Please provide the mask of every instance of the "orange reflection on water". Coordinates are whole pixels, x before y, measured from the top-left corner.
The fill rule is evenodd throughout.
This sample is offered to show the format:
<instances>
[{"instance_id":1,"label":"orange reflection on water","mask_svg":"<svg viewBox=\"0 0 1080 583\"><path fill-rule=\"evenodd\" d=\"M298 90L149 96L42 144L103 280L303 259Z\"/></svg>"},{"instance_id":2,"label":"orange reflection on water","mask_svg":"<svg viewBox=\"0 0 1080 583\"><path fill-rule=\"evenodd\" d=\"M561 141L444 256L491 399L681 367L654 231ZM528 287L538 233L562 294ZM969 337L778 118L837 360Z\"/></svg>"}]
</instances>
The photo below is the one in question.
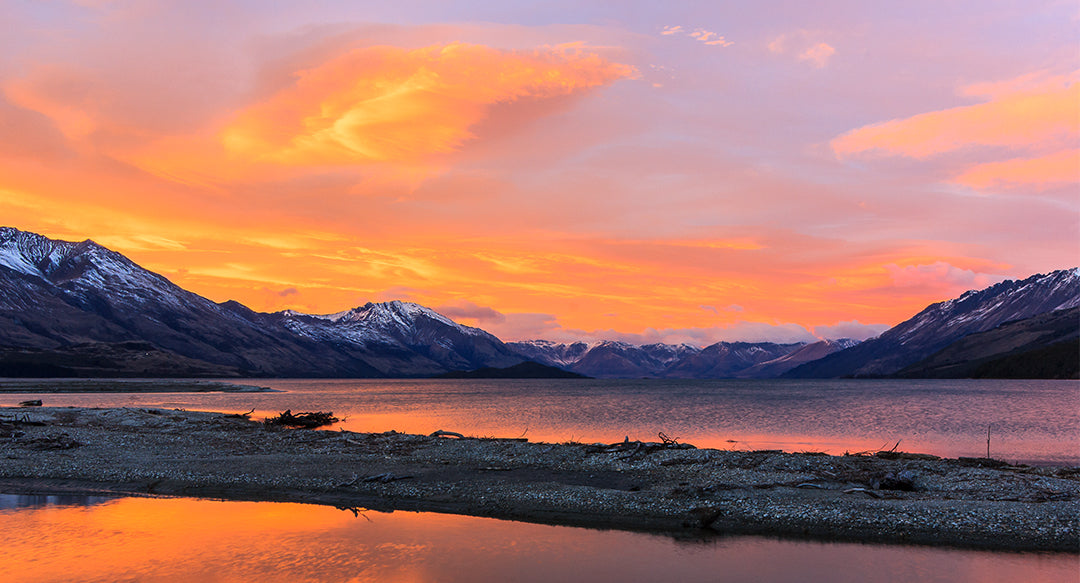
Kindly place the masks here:
<instances>
[{"instance_id":1,"label":"orange reflection on water","mask_svg":"<svg viewBox=\"0 0 1080 583\"><path fill-rule=\"evenodd\" d=\"M1075 575L1080 559L1075 555L992 553L928 548L786 541L752 538L676 540L661 536L549 526L437 514L369 512L359 517L332 508L297 504L231 502L185 499L129 499L88 506L43 507L0 510L0 530L5 536L0 551L3 580L33 583L68 581L354 581L406 582L603 581L898 581L903 580L964 582L1027 581L1064 581Z\"/></svg>"}]
</instances>

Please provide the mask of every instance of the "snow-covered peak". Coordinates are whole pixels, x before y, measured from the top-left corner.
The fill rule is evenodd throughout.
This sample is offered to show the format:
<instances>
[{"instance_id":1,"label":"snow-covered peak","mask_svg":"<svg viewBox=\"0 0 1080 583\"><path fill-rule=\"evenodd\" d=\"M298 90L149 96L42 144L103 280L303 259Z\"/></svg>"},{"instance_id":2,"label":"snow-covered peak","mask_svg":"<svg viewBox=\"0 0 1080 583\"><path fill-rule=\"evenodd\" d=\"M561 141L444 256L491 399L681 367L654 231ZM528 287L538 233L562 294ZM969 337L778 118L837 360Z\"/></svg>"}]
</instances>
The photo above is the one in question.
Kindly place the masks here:
<instances>
[{"instance_id":1,"label":"snow-covered peak","mask_svg":"<svg viewBox=\"0 0 1080 583\"><path fill-rule=\"evenodd\" d=\"M37 276L46 279L49 271L94 245L91 241L77 243L50 239L41 235L22 231L9 227L0 227L0 264L22 274Z\"/></svg>"},{"instance_id":2,"label":"snow-covered peak","mask_svg":"<svg viewBox=\"0 0 1080 583\"><path fill-rule=\"evenodd\" d=\"M338 324L365 324L380 327L402 327L409 328L414 327L418 319L425 318L449 326L466 330L473 329L461 325L433 310L415 303L395 300L390 302L370 303L349 310L325 315L307 314L291 310L286 310L281 313L287 316L302 316L320 319Z\"/></svg>"},{"instance_id":3,"label":"snow-covered peak","mask_svg":"<svg viewBox=\"0 0 1080 583\"><path fill-rule=\"evenodd\" d=\"M841 338L839 339L826 339L825 341L827 345L837 347L837 349L841 350L853 347L863 342L860 340L849 338Z\"/></svg>"},{"instance_id":4,"label":"snow-covered peak","mask_svg":"<svg viewBox=\"0 0 1080 583\"><path fill-rule=\"evenodd\" d=\"M287 309L280 313L294 321L290 326L294 331L307 335L317 334L314 330L307 330L304 324L298 322L298 318L311 318L323 321L324 325L339 330L335 334L345 334L359 341L400 342L412 343L426 337L443 336L448 328L466 336L483 337L498 341L495 337L480 329L462 325L431 309L415 303L395 300L389 302L371 303L338 313L319 315L307 314Z\"/></svg>"},{"instance_id":5,"label":"snow-covered peak","mask_svg":"<svg viewBox=\"0 0 1080 583\"><path fill-rule=\"evenodd\" d=\"M175 288L167 280L140 267L119 253L107 249L90 240L75 242L56 240L37 234L3 226L0 230L0 265L23 274L35 276L55 284L77 281L81 285L104 289L121 287L146 289L153 288L163 292L165 288ZM169 289L169 293L183 290Z\"/></svg>"}]
</instances>

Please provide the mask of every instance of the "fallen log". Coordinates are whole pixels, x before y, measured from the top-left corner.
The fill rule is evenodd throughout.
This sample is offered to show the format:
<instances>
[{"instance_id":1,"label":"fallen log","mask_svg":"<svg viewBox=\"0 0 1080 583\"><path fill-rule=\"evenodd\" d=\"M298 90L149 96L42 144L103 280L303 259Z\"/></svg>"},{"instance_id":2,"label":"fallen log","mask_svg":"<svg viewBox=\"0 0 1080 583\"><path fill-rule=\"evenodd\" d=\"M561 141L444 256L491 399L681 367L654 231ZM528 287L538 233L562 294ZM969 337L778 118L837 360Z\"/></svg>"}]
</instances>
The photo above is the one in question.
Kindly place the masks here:
<instances>
[{"instance_id":1,"label":"fallen log","mask_svg":"<svg viewBox=\"0 0 1080 583\"><path fill-rule=\"evenodd\" d=\"M308 429L329 425L340 420L333 416L333 412L304 412L293 415L290 409L286 411L275 417L265 419L264 424L271 426L281 426Z\"/></svg>"}]
</instances>

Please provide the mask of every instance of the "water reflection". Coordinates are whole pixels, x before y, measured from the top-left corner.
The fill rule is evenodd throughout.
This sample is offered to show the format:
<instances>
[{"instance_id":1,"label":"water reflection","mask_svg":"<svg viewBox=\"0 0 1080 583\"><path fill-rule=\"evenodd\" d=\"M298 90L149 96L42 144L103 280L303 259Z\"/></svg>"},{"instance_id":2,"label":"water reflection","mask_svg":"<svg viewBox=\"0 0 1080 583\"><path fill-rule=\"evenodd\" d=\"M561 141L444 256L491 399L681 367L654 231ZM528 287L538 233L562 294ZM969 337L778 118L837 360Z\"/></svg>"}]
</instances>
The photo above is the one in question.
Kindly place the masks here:
<instances>
[{"instance_id":1,"label":"water reflection","mask_svg":"<svg viewBox=\"0 0 1080 583\"><path fill-rule=\"evenodd\" d=\"M822 451L833 454L888 448L900 440L900 450L951 457L986 455L986 426L993 426L992 457L1014 462L1080 463L1080 384L1073 381L972 380L762 380L758 381L590 380L574 381L540 380L298 380L264 379L250 382L283 391L278 393L40 394L0 394L0 405L40 397L48 406L135 406L235 412L255 410L253 418L272 416L284 411L332 411L345 421L337 427L360 432L398 431L427 434L439 429L477 436L526 437L534 441L614 442L625 438L655 441L659 431L700 447L746 450Z\"/></svg>"},{"instance_id":2,"label":"water reflection","mask_svg":"<svg viewBox=\"0 0 1080 583\"><path fill-rule=\"evenodd\" d=\"M110 502L116 500L116 496L93 496L70 494L37 495L33 494L0 494L0 510L5 510L23 508L37 508L49 506L88 506Z\"/></svg>"},{"instance_id":3,"label":"water reflection","mask_svg":"<svg viewBox=\"0 0 1080 583\"><path fill-rule=\"evenodd\" d=\"M6 536L0 554L6 580L26 582L91 581L357 581L401 582L704 581L869 581L928 581L969 582L1075 580L1080 561L1076 555L991 553L927 548L782 541L751 537L678 540L662 536L539 525L425 513L363 513L359 516L327 507L293 504L229 502L183 499L147 499L127 498L86 506L39 506L0 510L0 531Z\"/></svg>"}]
</instances>

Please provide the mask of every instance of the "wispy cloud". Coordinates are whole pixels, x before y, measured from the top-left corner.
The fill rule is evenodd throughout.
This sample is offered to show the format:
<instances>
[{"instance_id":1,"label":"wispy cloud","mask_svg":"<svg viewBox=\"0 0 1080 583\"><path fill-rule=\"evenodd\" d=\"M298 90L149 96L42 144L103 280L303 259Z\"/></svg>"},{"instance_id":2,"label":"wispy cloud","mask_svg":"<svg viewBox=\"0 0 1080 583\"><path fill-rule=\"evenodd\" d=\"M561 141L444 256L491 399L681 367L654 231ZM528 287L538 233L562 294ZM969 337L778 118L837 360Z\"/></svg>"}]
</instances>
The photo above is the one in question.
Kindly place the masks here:
<instances>
[{"instance_id":1,"label":"wispy cloud","mask_svg":"<svg viewBox=\"0 0 1080 583\"><path fill-rule=\"evenodd\" d=\"M1080 102L1080 73L1052 76L1042 72L1000 82L974 84L960 89L960 95L981 98L981 103L922 113L908 118L895 119L858 128L831 140L832 149L842 158L858 155L900 156L924 160L963 150L978 162L954 170L953 182L979 190L1016 185L1036 188L1075 183L1080 172L1080 155L1075 147L1080 137L1077 113Z\"/></svg>"},{"instance_id":2,"label":"wispy cloud","mask_svg":"<svg viewBox=\"0 0 1080 583\"><path fill-rule=\"evenodd\" d=\"M391 47L372 47L353 50L315 68L296 72L296 84L243 112L221 133L226 149L239 155L288 164L350 164L391 160L411 162L429 155L454 151L473 136L470 130L497 104L556 98L582 92L634 75L632 67L611 62L578 47L550 47L527 52L504 51L478 45L456 44L409 50Z\"/></svg>"},{"instance_id":3,"label":"wispy cloud","mask_svg":"<svg viewBox=\"0 0 1080 583\"><path fill-rule=\"evenodd\" d=\"M834 47L820 39L820 33L804 30L800 30L793 33L782 34L772 39L767 46L768 50L775 54L794 54L798 61L806 62L816 68L823 68L827 66L830 59L837 51Z\"/></svg>"},{"instance_id":4,"label":"wispy cloud","mask_svg":"<svg viewBox=\"0 0 1080 583\"><path fill-rule=\"evenodd\" d=\"M718 33L701 28L687 29L680 25L665 26L659 34L667 36L677 35L691 38L706 45L712 46L727 47L735 44Z\"/></svg>"},{"instance_id":5,"label":"wispy cloud","mask_svg":"<svg viewBox=\"0 0 1080 583\"><path fill-rule=\"evenodd\" d=\"M804 50L797 58L802 61L807 61L811 63L817 68L822 68L826 66L831 56L836 52L834 48L826 43L820 42Z\"/></svg>"}]
</instances>

